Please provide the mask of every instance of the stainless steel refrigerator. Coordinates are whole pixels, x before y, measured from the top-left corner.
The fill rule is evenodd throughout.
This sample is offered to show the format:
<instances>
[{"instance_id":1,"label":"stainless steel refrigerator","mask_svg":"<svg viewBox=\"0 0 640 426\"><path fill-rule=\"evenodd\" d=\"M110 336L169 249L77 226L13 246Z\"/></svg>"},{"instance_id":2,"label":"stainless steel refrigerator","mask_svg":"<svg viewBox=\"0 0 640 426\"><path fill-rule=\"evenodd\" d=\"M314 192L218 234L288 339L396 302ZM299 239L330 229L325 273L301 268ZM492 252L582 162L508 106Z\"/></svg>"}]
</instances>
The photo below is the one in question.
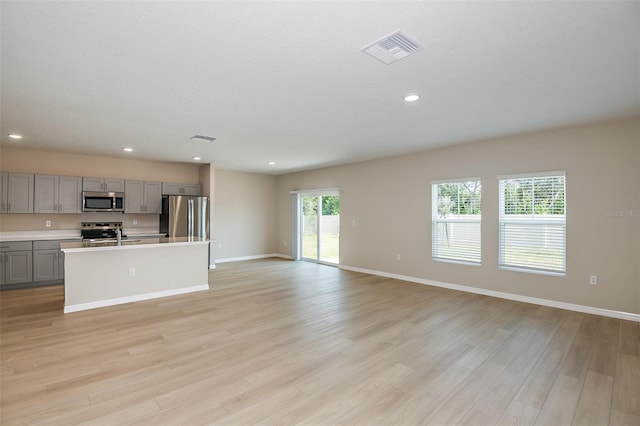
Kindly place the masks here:
<instances>
[{"instance_id":1,"label":"stainless steel refrigerator","mask_svg":"<svg viewBox=\"0 0 640 426\"><path fill-rule=\"evenodd\" d=\"M164 196L162 200L162 212L160 216L160 233L164 234L169 237L196 237L209 239L209 201L208 197L193 196Z\"/></svg>"}]
</instances>

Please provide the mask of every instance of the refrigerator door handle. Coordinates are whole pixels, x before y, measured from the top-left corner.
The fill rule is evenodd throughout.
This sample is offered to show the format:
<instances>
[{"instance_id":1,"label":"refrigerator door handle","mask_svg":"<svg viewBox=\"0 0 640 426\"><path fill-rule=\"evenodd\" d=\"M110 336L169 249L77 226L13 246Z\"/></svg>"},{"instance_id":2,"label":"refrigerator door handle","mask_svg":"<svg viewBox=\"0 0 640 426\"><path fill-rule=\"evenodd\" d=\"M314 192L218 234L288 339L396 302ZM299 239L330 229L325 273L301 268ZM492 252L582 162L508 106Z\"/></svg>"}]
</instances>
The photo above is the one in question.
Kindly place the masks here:
<instances>
[{"instance_id":1,"label":"refrigerator door handle","mask_svg":"<svg viewBox=\"0 0 640 426\"><path fill-rule=\"evenodd\" d=\"M194 204L193 206L194 202L192 198L188 199L188 229L187 234L188 232L188 237L192 238L194 229L193 228Z\"/></svg>"}]
</instances>

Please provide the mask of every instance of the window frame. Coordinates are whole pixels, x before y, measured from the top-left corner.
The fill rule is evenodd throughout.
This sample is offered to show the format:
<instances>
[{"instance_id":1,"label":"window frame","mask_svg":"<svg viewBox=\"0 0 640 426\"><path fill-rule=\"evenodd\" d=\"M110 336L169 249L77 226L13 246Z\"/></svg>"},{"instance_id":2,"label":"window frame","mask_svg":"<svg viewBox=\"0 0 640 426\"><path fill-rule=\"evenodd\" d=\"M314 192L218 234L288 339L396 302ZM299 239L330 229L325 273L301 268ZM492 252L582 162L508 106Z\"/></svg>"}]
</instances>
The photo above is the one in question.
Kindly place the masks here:
<instances>
[{"instance_id":1,"label":"window frame","mask_svg":"<svg viewBox=\"0 0 640 426\"><path fill-rule=\"evenodd\" d=\"M434 180L430 181L431 189L431 201L432 205L431 230L432 241L431 248L431 257L433 261L460 264L472 266L482 266L482 191L483 187L481 177L475 176L472 177ZM477 182L480 187L480 215L467 215L480 218L476 219L470 219L460 218L461 215L457 214L455 218L447 219L438 218L438 185L445 184L459 184L468 182ZM462 259L437 255L438 252L437 245L438 238L437 225L441 223L477 223L479 228L478 232L479 234L478 242L479 246L478 251L478 260Z\"/></svg>"},{"instance_id":2,"label":"window frame","mask_svg":"<svg viewBox=\"0 0 640 426\"><path fill-rule=\"evenodd\" d=\"M498 212L498 269L520 272L562 277L566 276L567 268L567 194L567 184L566 171L562 170L528 173L522 173L498 176L498 197L499 201ZM513 224L539 227L546 226L562 226L562 270L547 269L536 266L511 265L507 263L505 258L506 238L504 226L508 224ZM532 211L530 214L520 215L516 218L509 218L505 211L504 181L513 180L546 178L554 178L552 177L563 178L563 207L564 211L562 215L554 215L548 218L536 217L541 215L536 215L534 208L535 204L534 199L531 207ZM532 191L535 191L534 186L532 186Z\"/></svg>"}]
</instances>

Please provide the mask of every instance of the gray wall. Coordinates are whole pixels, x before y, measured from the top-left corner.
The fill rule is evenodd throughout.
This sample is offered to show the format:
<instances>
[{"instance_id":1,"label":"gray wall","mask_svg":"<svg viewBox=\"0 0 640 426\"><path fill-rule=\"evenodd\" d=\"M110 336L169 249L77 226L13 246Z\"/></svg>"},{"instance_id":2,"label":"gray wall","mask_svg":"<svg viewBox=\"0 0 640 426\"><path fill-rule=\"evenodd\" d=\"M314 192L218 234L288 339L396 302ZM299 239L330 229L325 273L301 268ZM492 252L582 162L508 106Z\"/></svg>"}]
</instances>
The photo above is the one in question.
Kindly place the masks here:
<instances>
[{"instance_id":1,"label":"gray wall","mask_svg":"<svg viewBox=\"0 0 640 426\"><path fill-rule=\"evenodd\" d=\"M215 260L270 254L276 253L276 176L215 169L215 184L214 223L212 237L216 242L212 243L212 255Z\"/></svg>"},{"instance_id":2,"label":"gray wall","mask_svg":"<svg viewBox=\"0 0 640 426\"><path fill-rule=\"evenodd\" d=\"M635 119L502 138L394 157L279 176L277 182L277 252L290 254L291 226L290 191L326 187L341 187L341 264L349 266L521 295L640 314L640 273L638 264L640 257L640 185L639 169L640 145L640 122ZM566 169L567 191L567 273L564 278L500 270L498 266L498 175ZM478 267L431 261L431 180L475 176L482 177L482 265ZM598 286L588 285L589 275L598 275ZM401 254L401 261L396 260L396 253ZM625 212L615 216L610 212Z\"/></svg>"}]
</instances>

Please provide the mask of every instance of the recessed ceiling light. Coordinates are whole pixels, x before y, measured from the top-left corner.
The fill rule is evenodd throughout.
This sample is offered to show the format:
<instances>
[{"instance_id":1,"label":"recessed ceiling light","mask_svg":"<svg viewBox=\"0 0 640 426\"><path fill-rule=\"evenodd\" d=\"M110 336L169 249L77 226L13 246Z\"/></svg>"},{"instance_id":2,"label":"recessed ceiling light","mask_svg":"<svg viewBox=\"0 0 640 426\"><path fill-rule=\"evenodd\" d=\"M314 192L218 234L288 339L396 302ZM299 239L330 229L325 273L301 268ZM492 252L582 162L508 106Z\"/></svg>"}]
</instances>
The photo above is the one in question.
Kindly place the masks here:
<instances>
[{"instance_id":1,"label":"recessed ceiling light","mask_svg":"<svg viewBox=\"0 0 640 426\"><path fill-rule=\"evenodd\" d=\"M407 102L412 102L417 101L420 97L418 94L413 93L405 95L403 99Z\"/></svg>"},{"instance_id":2,"label":"recessed ceiling light","mask_svg":"<svg viewBox=\"0 0 640 426\"><path fill-rule=\"evenodd\" d=\"M9 138L17 140L22 139L22 135L12 133L8 134L8 136Z\"/></svg>"},{"instance_id":3,"label":"recessed ceiling light","mask_svg":"<svg viewBox=\"0 0 640 426\"><path fill-rule=\"evenodd\" d=\"M132 152L133 150L134 149L129 147L125 147L121 149L123 149L123 151L128 152Z\"/></svg>"},{"instance_id":4,"label":"recessed ceiling light","mask_svg":"<svg viewBox=\"0 0 640 426\"><path fill-rule=\"evenodd\" d=\"M201 160L201 157L195 156L191 158L196 161L197 161Z\"/></svg>"},{"instance_id":5,"label":"recessed ceiling light","mask_svg":"<svg viewBox=\"0 0 640 426\"><path fill-rule=\"evenodd\" d=\"M267 164L270 166L273 166L277 163L274 161L269 161Z\"/></svg>"}]
</instances>

